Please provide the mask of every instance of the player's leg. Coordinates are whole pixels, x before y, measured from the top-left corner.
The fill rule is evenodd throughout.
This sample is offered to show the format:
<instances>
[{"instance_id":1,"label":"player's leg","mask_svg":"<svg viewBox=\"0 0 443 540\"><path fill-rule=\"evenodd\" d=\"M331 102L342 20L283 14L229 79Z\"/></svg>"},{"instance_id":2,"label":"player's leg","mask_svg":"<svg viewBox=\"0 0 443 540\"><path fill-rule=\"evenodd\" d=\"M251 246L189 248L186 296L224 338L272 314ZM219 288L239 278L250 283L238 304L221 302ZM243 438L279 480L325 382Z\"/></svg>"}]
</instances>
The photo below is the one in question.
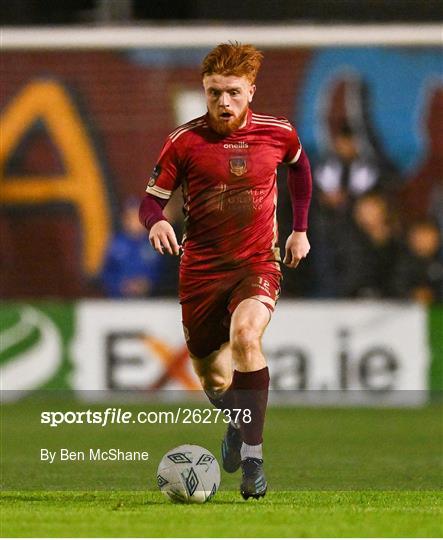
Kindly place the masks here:
<instances>
[{"instance_id":1,"label":"player's leg","mask_svg":"<svg viewBox=\"0 0 443 540\"><path fill-rule=\"evenodd\" d=\"M222 404L221 400L223 396L230 387L232 380L232 367L231 354L229 342L225 342L218 350L203 358L196 357L191 351L190 354L194 370L199 378L203 388L208 397L214 401L217 406Z\"/></svg>"},{"instance_id":2,"label":"player's leg","mask_svg":"<svg viewBox=\"0 0 443 540\"><path fill-rule=\"evenodd\" d=\"M203 279L200 275L198 279L182 273L180 283L182 298L182 317L185 337L195 371L209 400L215 407L224 411L231 411L235 406L235 396L231 386L232 380L232 362L229 341L229 332L231 313L226 311L226 306L229 301L234 286L238 281L238 275L232 277L223 275ZM235 472L240 466L241 459L240 452L242 441L240 432L229 423L227 433L222 442L222 461L224 469L228 472Z\"/></svg>"},{"instance_id":3,"label":"player's leg","mask_svg":"<svg viewBox=\"0 0 443 540\"><path fill-rule=\"evenodd\" d=\"M266 494L267 485L263 470L263 456L262 452L263 432L268 397L269 379L269 374L261 345L261 338L270 319L270 311L262 302L254 298L242 300L236 308L232 317L230 334L233 360L236 368L234 372L233 382L236 392L236 404L240 411L240 427L243 443L240 452L241 456L242 474L241 492L244 498L252 497L257 498Z\"/></svg>"},{"instance_id":4,"label":"player's leg","mask_svg":"<svg viewBox=\"0 0 443 540\"><path fill-rule=\"evenodd\" d=\"M181 273L180 278L183 330L194 369L210 402L217 408L226 411L235 407L235 396L231 386L232 380L232 363L229 338L230 313L226 311L226 306L229 301L233 286L238 280L236 275L233 283L225 276L211 276L207 279L197 278ZM240 466L240 452L242 441L240 432L229 423L227 433L222 443L223 468L228 472L235 472Z\"/></svg>"},{"instance_id":5,"label":"player's leg","mask_svg":"<svg viewBox=\"0 0 443 540\"><path fill-rule=\"evenodd\" d=\"M233 382L237 392L237 406L242 409L247 409L251 411L251 422L241 422L241 427L244 443L242 451L242 457L251 457L262 458L262 447L264 422L267 403L269 382L269 374L261 345L261 338L270 319L269 309L261 302L251 298L242 301L235 310L232 317L230 332L232 355L235 367Z\"/></svg>"},{"instance_id":6,"label":"player's leg","mask_svg":"<svg viewBox=\"0 0 443 540\"><path fill-rule=\"evenodd\" d=\"M231 312L227 312L226 307L230 300L233 289L239 280L238 274L228 276L224 273L206 276L195 276L191 274L180 273L180 292L182 308L182 319L186 341L195 372L199 378L203 388L209 399L214 406L221 409L231 409L234 404L230 388L232 380L232 364L229 341Z\"/></svg>"},{"instance_id":7,"label":"player's leg","mask_svg":"<svg viewBox=\"0 0 443 540\"><path fill-rule=\"evenodd\" d=\"M230 418L234 418L236 406L237 408L235 393L232 383L232 355L229 342L227 342L217 351L204 358L197 358L191 354L194 369L198 376L205 392L212 404L217 408L228 412ZM240 453L242 445L242 440L239 426L232 421L230 421L221 446L223 468L228 472L235 472L240 467L241 461L241 457Z\"/></svg>"}]
</instances>

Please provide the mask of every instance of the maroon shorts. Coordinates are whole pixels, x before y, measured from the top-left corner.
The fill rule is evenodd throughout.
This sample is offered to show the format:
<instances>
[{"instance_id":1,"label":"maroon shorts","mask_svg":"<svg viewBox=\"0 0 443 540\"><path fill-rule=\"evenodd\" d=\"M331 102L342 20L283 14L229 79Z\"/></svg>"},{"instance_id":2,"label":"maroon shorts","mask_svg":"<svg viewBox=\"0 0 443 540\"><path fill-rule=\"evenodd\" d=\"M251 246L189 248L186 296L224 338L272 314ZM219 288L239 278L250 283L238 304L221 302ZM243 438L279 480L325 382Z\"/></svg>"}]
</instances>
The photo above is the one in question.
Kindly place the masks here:
<instances>
[{"instance_id":1,"label":"maroon shorts","mask_svg":"<svg viewBox=\"0 0 443 540\"><path fill-rule=\"evenodd\" d=\"M238 269L233 271L205 274L180 272L180 302L182 306L182 318L184 334L190 354L198 358L204 358L220 348L222 344L229 341L230 322L232 314L241 301L253 297L262 302L272 312L279 295L280 289L281 274L274 265L268 264Z\"/></svg>"}]
</instances>

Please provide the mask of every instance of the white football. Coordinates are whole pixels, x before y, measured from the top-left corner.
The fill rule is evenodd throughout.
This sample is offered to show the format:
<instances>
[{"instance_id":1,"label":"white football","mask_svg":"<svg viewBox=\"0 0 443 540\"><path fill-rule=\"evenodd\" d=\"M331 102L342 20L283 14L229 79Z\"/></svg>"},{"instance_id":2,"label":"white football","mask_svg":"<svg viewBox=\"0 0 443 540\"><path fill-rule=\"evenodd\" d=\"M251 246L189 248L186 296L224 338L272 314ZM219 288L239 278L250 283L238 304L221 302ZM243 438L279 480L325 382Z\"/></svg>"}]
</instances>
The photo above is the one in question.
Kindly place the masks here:
<instances>
[{"instance_id":1,"label":"white football","mask_svg":"<svg viewBox=\"0 0 443 540\"><path fill-rule=\"evenodd\" d=\"M157 472L157 485L167 498L175 502L192 503L204 503L213 497L217 491L220 483L220 469L217 461L213 454L206 449L197 445L185 444L168 451L161 460Z\"/></svg>"}]
</instances>

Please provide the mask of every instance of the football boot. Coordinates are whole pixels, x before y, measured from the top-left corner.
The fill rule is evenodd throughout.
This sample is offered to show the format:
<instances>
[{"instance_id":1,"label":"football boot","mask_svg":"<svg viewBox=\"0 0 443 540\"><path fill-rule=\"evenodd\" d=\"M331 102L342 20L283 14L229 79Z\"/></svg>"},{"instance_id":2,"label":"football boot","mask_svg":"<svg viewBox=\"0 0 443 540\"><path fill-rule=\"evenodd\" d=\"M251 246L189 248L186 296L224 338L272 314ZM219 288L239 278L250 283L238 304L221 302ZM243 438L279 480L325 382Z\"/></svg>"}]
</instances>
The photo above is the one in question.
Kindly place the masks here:
<instances>
[{"instance_id":1,"label":"football boot","mask_svg":"<svg viewBox=\"0 0 443 540\"><path fill-rule=\"evenodd\" d=\"M242 445L242 439L240 429L236 428L230 423L228 426L226 433L221 446L222 462L223 468L227 473L232 473L238 470L241 464L241 457L240 452Z\"/></svg>"},{"instance_id":2,"label":"football boot","mask_svg":"<svg viewBox=\"0 0 443 540\"><path fill-rule=\"evenodd\" d=\"M256 458L247 458L241 462L242 472L242 479L240 489L242 497L246 500L251 497L255 499L258 499L265 496L267 489L267 482L264 474L263 465L263 460Z\"/></svg>"}]
</instances>

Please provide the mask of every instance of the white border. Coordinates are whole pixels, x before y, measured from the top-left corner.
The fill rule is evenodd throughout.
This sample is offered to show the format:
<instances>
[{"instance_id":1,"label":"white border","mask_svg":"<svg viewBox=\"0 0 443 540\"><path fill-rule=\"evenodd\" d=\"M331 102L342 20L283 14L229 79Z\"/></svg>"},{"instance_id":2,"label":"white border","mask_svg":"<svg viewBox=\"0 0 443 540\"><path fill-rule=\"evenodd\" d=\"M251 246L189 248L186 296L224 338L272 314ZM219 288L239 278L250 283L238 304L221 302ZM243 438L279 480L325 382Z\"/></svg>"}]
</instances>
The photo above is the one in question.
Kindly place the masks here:
<instances>
[{"instance_id":1,"label":"white border","mask_svg":"<svg viewBox=\"0 0 443 540\"><path fill-rule=\"evenodd\" d=\"M368 46L372 45L393 46L443 46L443 24L347 25L283 25L279 26L245 25L228 26L224 25L202 25L173 26L152 25L127 27L118 26L94 27L76 26L54 27L9 27L1 29L0 44L2 50L35 50L68 49L78 50L93 49L170 48L195 47L212 47L218 43L233 40L268 48L346 46Z\"/></svg>"}]
</instances>

